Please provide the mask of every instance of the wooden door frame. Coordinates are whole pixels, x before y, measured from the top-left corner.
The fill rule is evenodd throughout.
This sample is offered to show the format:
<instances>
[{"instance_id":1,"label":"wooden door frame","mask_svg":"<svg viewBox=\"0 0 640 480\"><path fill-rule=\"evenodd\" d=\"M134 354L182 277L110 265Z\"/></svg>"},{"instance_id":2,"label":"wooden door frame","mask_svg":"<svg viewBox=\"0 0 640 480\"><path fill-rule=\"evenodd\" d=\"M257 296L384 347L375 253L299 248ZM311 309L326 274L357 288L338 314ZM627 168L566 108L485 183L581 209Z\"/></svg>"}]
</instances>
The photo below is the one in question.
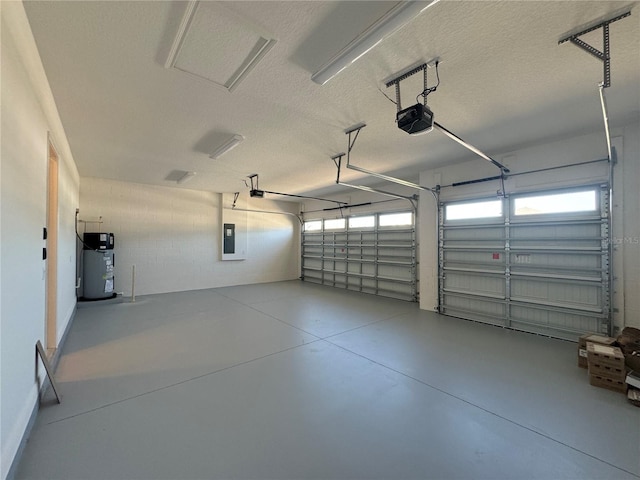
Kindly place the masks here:
<instances>
[{"instance_id":1,"label":"wooden door frame","mask_svg":"<svg viewBox=\"0 0 640 480\"><path fill-rule=\"evenodd\" d=\"M47 193L47 233L46 246L47 250L46 267L46 318L45 325L47 353L50 358L55 352L57 347L57 258L58 249L57 247L58 237L58 199L59 157L50 135L47 142L48 162Z\"/></svg>"}]
</instances>

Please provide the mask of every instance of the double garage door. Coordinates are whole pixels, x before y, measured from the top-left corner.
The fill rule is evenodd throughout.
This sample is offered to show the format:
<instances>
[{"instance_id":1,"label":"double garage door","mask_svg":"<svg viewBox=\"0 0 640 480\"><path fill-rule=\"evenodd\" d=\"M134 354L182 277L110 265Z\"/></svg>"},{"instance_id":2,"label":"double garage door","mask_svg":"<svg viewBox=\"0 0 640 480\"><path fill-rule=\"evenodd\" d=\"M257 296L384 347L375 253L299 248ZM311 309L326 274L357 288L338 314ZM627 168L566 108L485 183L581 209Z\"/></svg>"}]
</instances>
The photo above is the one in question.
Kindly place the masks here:
<instances>
[{"instance_id":1,"label":"double garage door","mask_svg":"<svg viewBox=\"0 0 640 480\"><path fill-rule=\"evenodd\" d=\"M442 203L440 207L439 241L440 299L440 313L530 332L574 340L580 334L586 332L608 333L610 320L609 261L609 200L607 185L552 192L537 192L497 199Z\"/></svg>"}]
</instances>

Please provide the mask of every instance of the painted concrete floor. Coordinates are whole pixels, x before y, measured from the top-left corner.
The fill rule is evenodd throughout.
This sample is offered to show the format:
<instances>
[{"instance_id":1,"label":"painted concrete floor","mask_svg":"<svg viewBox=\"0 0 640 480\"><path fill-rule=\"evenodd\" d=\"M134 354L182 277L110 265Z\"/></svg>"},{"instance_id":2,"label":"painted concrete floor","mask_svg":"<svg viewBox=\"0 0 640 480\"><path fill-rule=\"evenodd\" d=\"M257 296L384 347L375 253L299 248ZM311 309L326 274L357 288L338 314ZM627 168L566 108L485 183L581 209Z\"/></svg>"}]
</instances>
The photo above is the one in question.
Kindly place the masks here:
<instances>
[{"instance_id":1,"label":"painted concrete floor","mask_svg":"<svg viewBox=\"0 0 640 480\"><path fill-rule=\"evenodd\" d=\"M43 405L15 478L68 479L614 479L640 478L640 409L629 405L622 394L589 386L586 371L576 366L576 344L491 327L419 310L418 305L294 281L138 297L136 302L79 309L56 374L63 403Z\"/></svg>"}]
</instances>

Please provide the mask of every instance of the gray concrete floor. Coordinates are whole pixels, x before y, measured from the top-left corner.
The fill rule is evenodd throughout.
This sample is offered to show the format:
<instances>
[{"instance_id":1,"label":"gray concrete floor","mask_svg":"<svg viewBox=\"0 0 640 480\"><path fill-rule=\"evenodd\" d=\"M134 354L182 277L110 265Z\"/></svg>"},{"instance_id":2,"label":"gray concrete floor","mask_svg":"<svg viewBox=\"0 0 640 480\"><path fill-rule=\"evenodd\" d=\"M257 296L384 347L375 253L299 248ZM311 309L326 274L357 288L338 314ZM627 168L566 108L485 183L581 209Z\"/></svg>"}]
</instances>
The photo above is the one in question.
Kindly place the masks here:
<instances>
[{"instance_id":1,"label":"gray concrete floor","mask_svg":"<svg viewBox=\"0 0 640 480\"><path fill-rule=\"evenodd\" d=\"M629 405L622 394L589 386L586 370L576 367L576 344L505 330L422 311L414 304L294 281L138 297L136 302L79 309L56 374L63 404L44 404L15 476L20 479L234 479L481 479L640 478L640 409Z\"/></svg>"}]
</instances>

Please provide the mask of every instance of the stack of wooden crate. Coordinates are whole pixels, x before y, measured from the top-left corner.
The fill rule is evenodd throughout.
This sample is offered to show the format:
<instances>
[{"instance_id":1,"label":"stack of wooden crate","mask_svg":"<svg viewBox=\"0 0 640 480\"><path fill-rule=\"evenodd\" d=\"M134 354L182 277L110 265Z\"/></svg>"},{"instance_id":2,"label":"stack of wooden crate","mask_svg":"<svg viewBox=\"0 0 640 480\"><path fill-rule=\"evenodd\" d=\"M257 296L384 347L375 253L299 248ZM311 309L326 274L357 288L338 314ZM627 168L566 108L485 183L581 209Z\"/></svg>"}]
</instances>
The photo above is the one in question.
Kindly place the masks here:
<instances>
[{"instance_id":1,"label":"stack of wooden crate","mask_svg":"<svg viewBox=\"0 0 640 480\"><path fill-rule=\"evenodd\" d=\"M629 327L625 327L617 339L617 341L625 357L625 363L628 370L632 370L627 373L626 381L628 388L627 395L629 402L640 407L640 329Z\"/></svg>"},{"instance_id":2,"label":"stack of wooden crate","mask_svg":"<svg viewBox=\"0 0 640 480\"><path fill-rule=\"evenodd\" d=\"M632 404L640 407L640 329L629 327L625 327L617 339L599 334L590 333L580 336L578 342L578 365L583 368L588 368L589 378L591 385L616 391L626 393L628 399Z\"/></svg>"},{"instance_id":3,"label":"stack of wooden crate","mask_svg":"<svg viewBox=\"0 0 640 480\"><path fill-rule=\"evenodd\" d=\"M620 348L608 345L604 345L588 342L587 345L587 356L590 384L596 386L626 393L627 388L626 381L626 377L627 373L625 365L625 358Z\"/></svg>"},{"instance_id":4,"label":"stack of wooden crate","mask_svg":"<svg viewBox=\"0 0 640 480\"><path fill-rule=\"evenodd\" d=\"M580 338L579 336L578 347L578 365L582 368L588 368L587 349L587 342L591 343L611 346L616 344L616 339L614 338L598 334L590 333L582 335Z\"/></svg>"}]
</instances>

